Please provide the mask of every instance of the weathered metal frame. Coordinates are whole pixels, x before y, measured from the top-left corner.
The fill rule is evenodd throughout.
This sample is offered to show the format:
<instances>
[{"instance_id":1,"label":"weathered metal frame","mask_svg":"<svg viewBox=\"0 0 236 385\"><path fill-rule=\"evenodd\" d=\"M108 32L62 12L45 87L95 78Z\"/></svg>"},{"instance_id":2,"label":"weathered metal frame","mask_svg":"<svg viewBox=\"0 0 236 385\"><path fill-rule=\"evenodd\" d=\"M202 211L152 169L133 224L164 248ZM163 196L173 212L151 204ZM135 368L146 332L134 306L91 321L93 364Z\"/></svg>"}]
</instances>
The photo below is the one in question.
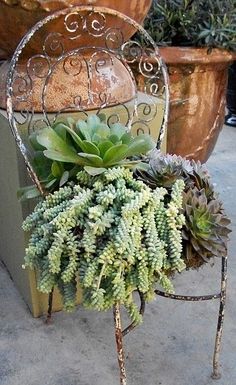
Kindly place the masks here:
<instances>
[{"instance_id":1,"label":"weathered metal frame","mask_svg":"<svg viewBox=\"0 0 236 385\"><path fill-rule=\"evenodd\" d=\"M14 103L13 99L14 93L14 75L17 75L17 64L22 52L37 31L42 28L48 23L59 17L66 17L77 12L80 17L81 12L89 12L104 15L111 15L119 18L124 22L135 28L136 31L140 32L152 48L152 52L150 62L145 63L148 78L152 80L156 75L152 75L153 64L152 60L157 58L158 70L163 78L163 92L165 96L163 101L164 105L164 113L158 140L157 147L160 147L162 141L166 133L169 110L169 93L167 69L161 58L157 47L154 42L144 29L137 23L128 17L116 11L104 7L82 6L78 6L68 9L61 10L50 15L35 25L21 41L13 56L7 80L7 109L10 125L17 144L23 155L30 177L44 196L44 190L28 158L27 150L18 131L17 122L15 115ZM121 326L121 320L120 305L118 302L114 307L113 311L114 317L115 334L117 349L117 354L120 371L120 381L121 385L126 385L126 380L125 363L123 345L123 337L135 328L135 323L130 324L123 332ZM43 89L41 104L45 122L48 122L47 113L44 102L44 98L47 92L47 84L50 73L49 71ZM49 293L48 304L48 311L46 321L47 325L52 321L52 309L54 292ZM139 292L141 304L140 309L140 314L144 315L145 305L143 295ZM147 93L147 97L157 96L157 92L155 86L152 90L153 83L151 83L149 93ZM33 118L34 112L30 105L29 110L22 111L23 115L32 114L30 124ZM31 77L30 79L30 92L26 89L23 99L27 101L28 96L32 91ZM40 54L33 56L38 59L44 57L50 66L49 57ZM148 116L148 104L142 103L146 105L143 108L143 114ZM27 64L27 75L29 75L29 70L32 57ZM133 80L134 84L136 84L133 74L130 68L130 75ZM63 55L67 56L63 50L61 55L58 60L63 59ZM141 66L139 63L140 72L144 78L146 73L142 73ZM131 59L134 57L129 46ZM77 25L72 23L72 30ZM126 46L127 42L124 41L123 45ZM46 52L45 48L43 45L43 52ZM139 110L136 104L136 112ZM147 125L149 120L146 120Z\"/></svg>"},{"instance_id":2,"label":"weathered metal frame","mask_svg":"<svg viewBox=\"0 0 236 385\"><path fill-rule=\"evenodd\" d=\"M25 147L18 132L14 118L14 111L12 103L12 93L13 91L12 84L17 62L22 51L37 30L41 28L46 24L57 17L73 12L87 11L105 13L119 17L143 33L146 39L155 47L154 42L142 27L128 17L117 12L103 7L82 6L80 7L74 7L67 10L59 11L47 17L43 20L36 24L20 43L13 57L7 82L7 105L8 115L13 134L20 149L23 155L30 175L42 194L44 194L43 189L28 159ZM220 304L213 360L213 366L212 379L220 379L220 371L219 356L221 347L226 297L227 271L227 257L222 257L221 280L221 289L220 293L210 295L196 296L190 296L170 294L157 290L154 292L160 296L171 299L191 302L208 301L206 300L220 299ZM135 328L134 322L122 331L120 305L118 302L114 307L113 311L118 360L120 371L120 385L126 385L126 378L125 363L123 345L123 337L125 336ZM166 131L169 109L169 91L167 86L166 92L165 107L165 111L162 126L157 144L157 148L159 148ZM53 291L49 294L48 311L46 323L51 323L53 296ZM165 84L168 84L168 77L166 67L159 56ZM143 295L139 292L140 302L140 313L143 317L145 309L145 303ZM156 55L159 55L158 50L156 47Z\"/></svg>"},{"instance_id":3,"label":"weathered metal frame","mask_svg":"<svg viewBox=\"0 0 236 385\"><path fill-rule=\"evenodd\" d=\"M181 301L194 302L199 302L220 299L220 303L218 315L217 327L215 340L215 344L213 356L213 369L211 377L216 380L221 379L220 366L220 354L222 342L223 328L225 312L226 300L227 278L227 256L222 258L221 263L221 288L220 293L210 295L196 296L187 296L183 295L171 294L166 293L159 290L155 290L156 294L165 298Z\"/></svg>"}]
</instances>

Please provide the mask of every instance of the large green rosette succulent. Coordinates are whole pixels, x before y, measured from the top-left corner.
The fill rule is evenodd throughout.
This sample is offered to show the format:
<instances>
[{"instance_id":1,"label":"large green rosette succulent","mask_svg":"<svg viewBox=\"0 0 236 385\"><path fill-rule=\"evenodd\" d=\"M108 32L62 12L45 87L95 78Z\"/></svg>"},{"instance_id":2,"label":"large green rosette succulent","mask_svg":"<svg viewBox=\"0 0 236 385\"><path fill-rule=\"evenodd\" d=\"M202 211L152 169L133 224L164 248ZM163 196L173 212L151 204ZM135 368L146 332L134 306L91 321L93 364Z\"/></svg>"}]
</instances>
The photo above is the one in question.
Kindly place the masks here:
<instances>
[{"instance_id":1,"label":"large green rosette succulent","mask_svg":"<svg viewBox=\"0 0 236 385\"><path fill-rule=\"evenodd\" d=\"M133 161L134 156L144 155L155 147L155 143L149 135L143 134L134 137L128 128L120 123L108 124L105 114L98 115L89 115L86 120L76 120L70 117L62 119L49 126L32 133L29 138L29 144L33 168L45 192L52 192L72 181L76 181L76 176L79 171L84 169L91 175L98 175L110 168L118 166L126 167L131 169L143 166L139 160ZM20 190L18 196L23 199L38 197L40 193L35 186L31 186Z\"/></svg>"}]
</instances>

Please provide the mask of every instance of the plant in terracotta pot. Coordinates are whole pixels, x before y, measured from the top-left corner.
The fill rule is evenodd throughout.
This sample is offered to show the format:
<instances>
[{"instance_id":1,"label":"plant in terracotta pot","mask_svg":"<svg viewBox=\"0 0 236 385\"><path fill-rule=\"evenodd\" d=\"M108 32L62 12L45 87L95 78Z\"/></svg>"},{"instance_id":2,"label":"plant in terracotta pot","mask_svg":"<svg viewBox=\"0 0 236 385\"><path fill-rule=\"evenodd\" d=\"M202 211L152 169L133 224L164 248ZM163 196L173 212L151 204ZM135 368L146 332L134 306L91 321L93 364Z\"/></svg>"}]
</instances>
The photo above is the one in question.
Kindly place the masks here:
<instances>
[{"instance_id":1,"label":"plant in terracotta pot","mask_svg":"<svg viewBox=\"0 0 236 385\"><path fill-rule=\"evenodd\" d=\"M208 159L213 149L220 131L223 125L225 110L225 97L228 67L234 57L233 52L236 48L236 0L159 0L154 0L145 24L146 29L160 47L161 55L168 66L170 78L171 106L170 117L168 129L168 153L174 153L204 162Z\"/></svg>"}]
</instances>

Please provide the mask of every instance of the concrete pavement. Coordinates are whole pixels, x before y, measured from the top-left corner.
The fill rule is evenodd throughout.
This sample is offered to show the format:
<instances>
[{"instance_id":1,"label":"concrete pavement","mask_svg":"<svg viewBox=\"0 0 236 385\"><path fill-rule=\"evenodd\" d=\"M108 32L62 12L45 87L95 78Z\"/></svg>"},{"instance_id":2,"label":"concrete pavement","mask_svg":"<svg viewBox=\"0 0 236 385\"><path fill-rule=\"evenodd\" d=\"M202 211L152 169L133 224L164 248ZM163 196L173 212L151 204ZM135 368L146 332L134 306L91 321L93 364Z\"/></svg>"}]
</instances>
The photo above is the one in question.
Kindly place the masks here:
<instances>
[{"instance_id":1,"label":"concrete pavement","mask_svg":"<svg viewBox=\"0 0 236 385\"><path fill-rule=\"evenodd\" d=\"M147 306L144 324L126 337L125 342L128 381L128 385L236 385L236 216L236 129L224 127L215 150L208 163L209 168L232 221L232 233L229 248L229 278L227 308L221 358L223 379L215 382L210 377L212 359L219 301L200 303L186 303L160 298ZM58 313L54 315L54 323L46 327L41 319L33 319L3 266L0 263L0 385L118 385L119 380L113 331L112 313L98 313L85 310L81 307L73 314ZM214 267L206 266L198 271L186 272L175 278L176 293L198 295L218 292L220 284L220 260L216 260Z\"/></svg>"}]
</instances>

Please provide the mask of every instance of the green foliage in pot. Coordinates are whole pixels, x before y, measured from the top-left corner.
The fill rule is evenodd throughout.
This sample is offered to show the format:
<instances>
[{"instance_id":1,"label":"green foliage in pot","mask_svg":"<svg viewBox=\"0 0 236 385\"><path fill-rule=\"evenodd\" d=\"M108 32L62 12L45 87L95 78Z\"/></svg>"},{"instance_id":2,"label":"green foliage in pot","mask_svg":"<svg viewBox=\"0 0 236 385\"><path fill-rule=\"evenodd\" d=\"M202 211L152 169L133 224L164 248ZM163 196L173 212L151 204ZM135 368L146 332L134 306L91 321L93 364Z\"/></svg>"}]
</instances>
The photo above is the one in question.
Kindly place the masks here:
<instances>
[{"instance_id":1,"label":"green foliage in pot","mask_svg":"<svg viewBox=\"0 0 236 385\"><path fill-rule=\"evenodd\" d=\"M230 231L228 227L230 221L226 215L221 202L211 183L209 175L204 166L193 161L189 161L179 156L173 155L164 155L154 150L150 158L149 170L145 171L137 171L136 176L153 189L162 186L169 190L169 198L173 185L178 180L184 180L185 186L183 196L183 214L185 218L185 223L182 230L183 244L183 258L187 267L193 268L201 266L204 262L208 262L210 258L226 256L227 248L228 235Z\"/></svg>"},{"instance_id":2,"label":"green foliage in pot","mask_svg":"<svg viewBox=\"0 0 236 385\"><path fill-rule=\"evenodd\" d=\"M215 48L221 48L229 50L236 50L236 0L154 0L144 26L157 44L168 46L189 46Z\"/></svg>"},{"instance_id":3,"label":"green foliage in pot","mask_svg":"<svg viewBox=\"0 0 236 385\"><path fill-rule=\"evenodd\" d=\"M168 199L164 199L168 192L166 188L158 187L152 190L143 181L137 181L129 168L141 161L130 161L128 157L140 154L144 154L153 147L153 142L147 134L134 139L122 126L117 124L109 128L98 118L92 117L91 124L89 118L86 123L81 121L72 127L65 125L59 126L63 131L63 137L58 134L58 127L44 129L36 138L39 144L44 147L43 153L45 157L57 162L78 164L81 168L74 181L48 195L40 201L31 215L24 221L23 229L31 233L25 259L25 265L38 271L38 290L48 294L56 284L63 295L65 308L69 310L74 307L76 290L78 279L83 290L83 302L85 306L99 310L107 310L118 302L126 307L134 323L140 323L140 315L133 299L133 293L138 290L147 299L153 298L155 285L159 283L168 292L174 291L168 276L169 272L181 271L186 267L182 257L182 237L181 230L185 219L181 213L184 184L183 180L177 180L173 185ZM65 135L69 134L69 143Z\"/></svg>"}]
</instances>

